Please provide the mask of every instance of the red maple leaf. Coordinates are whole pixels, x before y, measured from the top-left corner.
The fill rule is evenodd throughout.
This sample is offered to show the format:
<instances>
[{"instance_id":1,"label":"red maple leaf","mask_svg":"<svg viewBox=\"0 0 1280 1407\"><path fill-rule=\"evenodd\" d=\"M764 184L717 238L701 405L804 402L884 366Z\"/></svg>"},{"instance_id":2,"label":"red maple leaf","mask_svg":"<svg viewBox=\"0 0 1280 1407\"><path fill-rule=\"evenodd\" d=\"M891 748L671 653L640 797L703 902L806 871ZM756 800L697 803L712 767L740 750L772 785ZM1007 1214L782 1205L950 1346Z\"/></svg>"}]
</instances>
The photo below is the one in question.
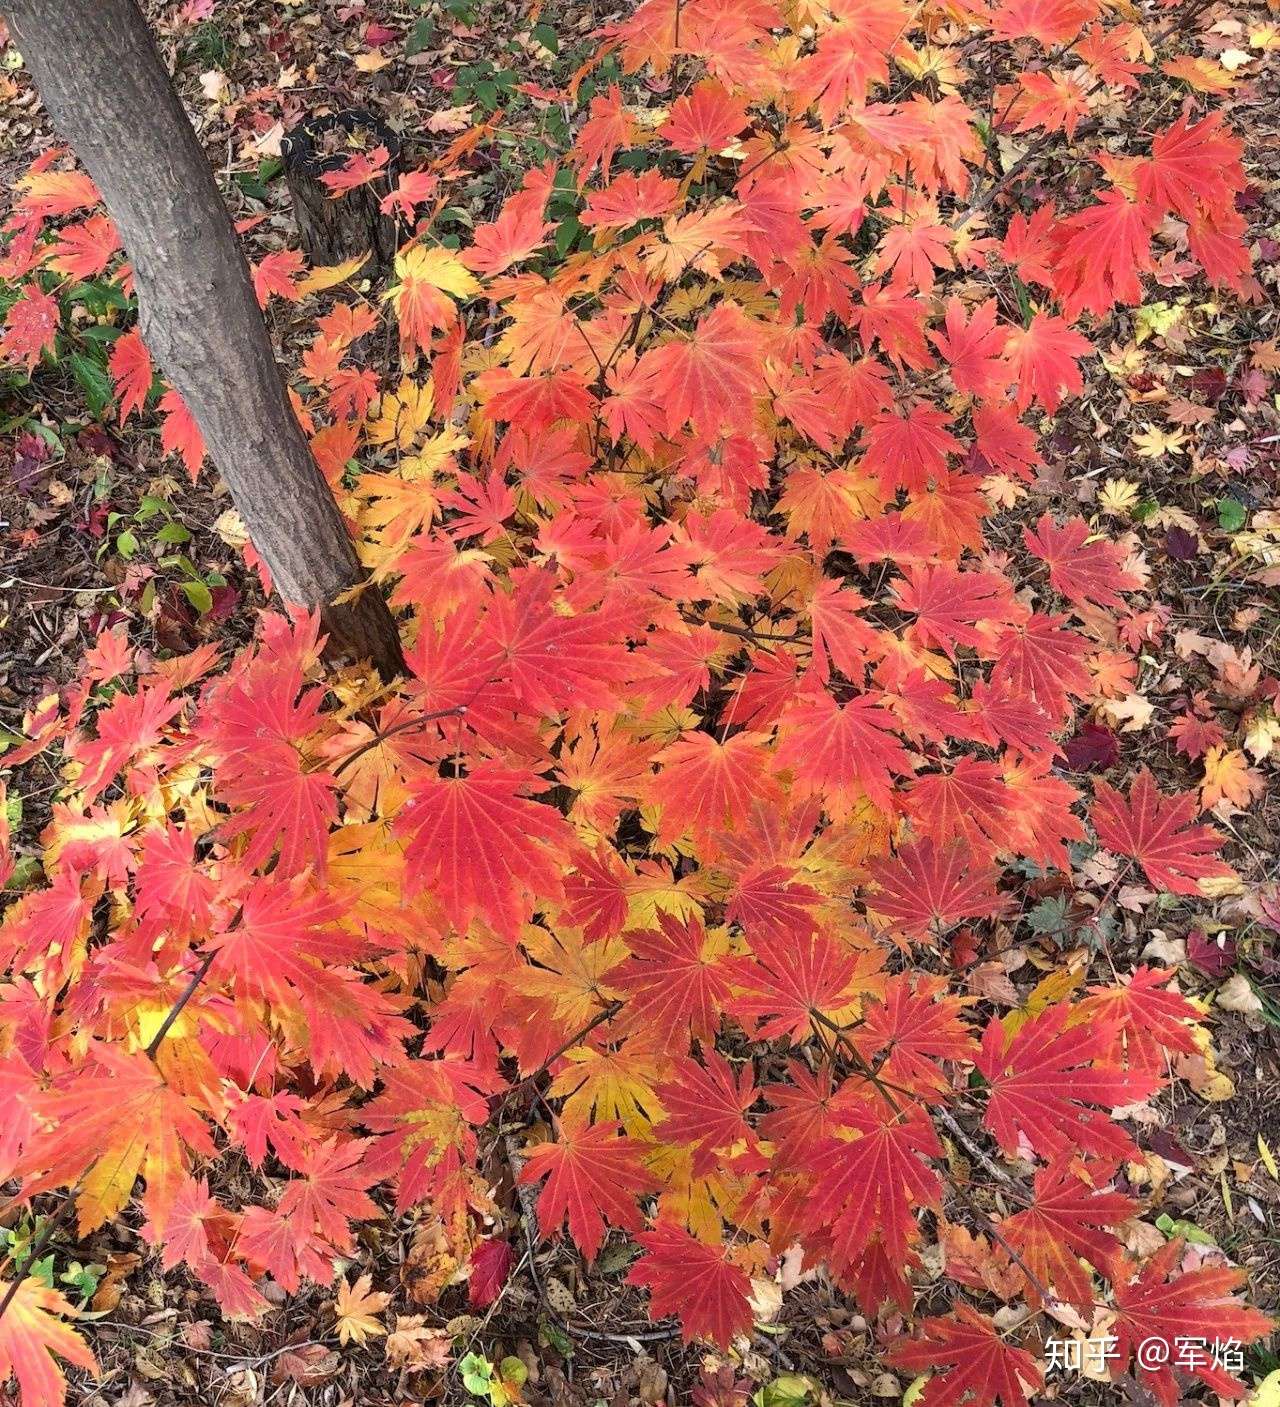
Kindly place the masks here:
<instances>
[{"instance_id":1,"label":"red maple leaf","mask_svg":"<svg viewBox=\"0 0 1280 1407\"><path fill-rule=\"evenodd\" d=\"M1146 1099L1161 1084L1160 1076L1099 1066L1095 1063L1108 1049L1112 1033L1104 1027L1072 1024L1073 1008L1057 1004L1020 1028L1009 1042L1001 1022L993 1021L986 1026L976 1067L991 1086L984 1121L1006 1153L1016 1155L1022 1138L1043 1157L1056 1159L1078 1150L1106 1157L1125 1158L1135 1155L1135 1145L1120 1125L1101 1112Z\"/></svg>"},{"instance_id":2,"label":"red maple leaf","mask_svg":"<svg viewBox=\"0 0 1280 1407\"><path fill-rule=\"evenodd\" d=\"M677 1227L661 1222L650 1231L637 1234L636 1239L647 1253L630 1270L626 1282L648 1287L651 1299L651 1314L655 1317L677 1314L685 1343L703 1336L726 1348L736 1335L749 1333L753 1322L748 1275L728 1259L726 1247L704 1244Z\"/></svg>"},{"instance_id":3,"label":"red maple leaf","mask_svg":"<svg viewBox=\"0 0 1280 1407\"><path fill-rule=\"evenodd\" d=\"M532 570L516 574L517 585L511 595L495 595L485 616L480 639L493 650L495 674L511 687L520 703L537 712L553 715L568 707L609 708L616 702L619 685L630 678L633 663L624 643L632 613L620 599L607 600L580 614L566 615L555 610L552 603L557 589L553 571Z\"/></svg>"},{"instance_id":4,"label":"red maple leaf","mask_svg":"<svg viewBox=\"0 0 1280 1407\"><path fill-rule=\"evenodd\" d=\"M1198 1023L1201 1014L1183 997L1167 987L1175 972L1142 966L1135 969L1128 980L1115 985L1092 986L1080 1010L1088 1017L1114 1029L1113 1063L1151 1070L1160 1069L1167 1050L1193 1054L1197 1048L1188 1023Z\"/></svg>"},{"instance_id":5,"label":"red maple leaf","mask_svg":"<svg viewBox=\"0 0 1280 1407\"><path fill-rule=\"evenodd\" d=\"M1032 698L1055 718L1061 718L1069 709L1069 697L1084 697L1092 690L1092 681L1083 661L1087 643L1081 635L1065 627L1067 616L1033 614L1024 621L1005 628L997 637L991 683L997 687L1007 687L1012 695Z\"/></svg>"},{"instance_id":6,"label":"red maple leaf","mask_svg":"<svg viewBox=\"0 0 1280 1407\"><path fill-rule=\"evenodd\" d=\"M1185 110L1170 127L1153 138L1151 156L1136 165L1137 188L1142 199L1162 211L1172 211L1189 221L1198 217L1201 207L1230 209L1234 191L1244 187L1244 175L1240 168L1241 141L1223 130L1221 113L1214 112L1193 125Z\"/></svg>"},{"instance_id":7,"label":"red maple leaf","mask_svg":"<svg viewBox=\"0 0 1280 1407\"><path fill-rule=\"evenodd\" d=\"M4 336L0 338L0 356L23 363L29 372L36 367L44 353L54 348L60 323L60 309L56 298L34 282L27 285L6 312Z\"/></svg>"},{"instance_id":8,"label":"red maple leaf","mask_svg":"<svg viewBox=\"0 0 1280 1407\"><path fill-rule=\"evenodd\" d=\"M1011 590L1007 579L991 572L962 571L948 564L909 568L906 581L895 586L900 609L916 617L908 633L927 648L937 645L953 660L958 645L978 646L991 626L1006 623L1010 617Z\"/></svg>"},{"instance_id":9,"label":"red maple leaf","mask_svg":"<svg viewBox=\"0 0 1280 1407\"><path fill-rule=\"evenodd\" d=\"M1082 1259L1108 1278L1116 1258L1123 1253L1121 1243L1107 1228L1118 1226L1136 1213L1139 1204L1122 1194L1100 1190L1085 1178L1069 1159L1037 1172L1032 1205L1001 1222L1001 1233L1041 1283L1084 1311L1091 1305L1094 1295L1089 1275L1081 1266ZM1028 1281L1027 1294L1038 1299L1038 1289Z\"/></svg>"},{"instance_id":10,"label":"red maple leaf","mask_svg":"<svg viewBox=\"0 0 1280 1407\"><path fill-rule=\"evenodd\" d=\"M930 338L949 365L956 388L980 398L994 398L1015 376L1002 354L1011 329L997 325L997 307L995 299L990 299L974 309L971 316L966 319L964 306L958 298L953 297L947 301L943 331L930 332Z\"/></svg>"},{"instance_id":11,"label":"red maple leaf","mask_svg":"<svg viewBox=\"0 0 1280 1407\"><path fill-rule=\"evenodd\" d=\"M1053 272L1053 286L1067 319L1075 319L1083 309L1102 317L1118 302L1136 305L1142 297L1139 275L1152 270L1151 236L1159 220L1158 212L1147 203L1130 201L1120 190L1110 189L1102 191L1098 202L1063 220L1059 229Z\"/></svg>"},{"instance_id":12,"label":"red maple leaf","mask_svg":"<svg viewBox=\"0 0 1280 1407\"><path fill-rule=\"evenodd\" d=\"M725 911L727 920L738 923L752 938L753 946L760 935L770 938L791 934L803 934L813 927L813 910L822 900L817 890L795 880L795 866L771 863L767 861L750 863L734 880Z\"/></svg>"},{"instance_id":13,"label":"red maple leaf","mask_svg":"<svg viewBox=\"0 0 1280 1407\"><path fill-rule=\"evenodd\" d=\"M656 1133L664 1142L685 1144L694 1150L693 1167L696 1175L703 1175L716 1165L716 1154L752 1137L744 1115L757 1098L750 1061L735 1068L717 1052L708 1050L703 1065L685 1056L674 1063L674 1078L659 1085L657 1093L668 1114L656 1128Z\"/></svg>"},{"instance_id":14,"label":"red maple leaf","mask_svg":"<svg viewBox=\"0 0 1280 1407\"><path fill-rule=\"evenodd\" d=\"M476 915L482 916L497 932L514 940L521 925L541 901L560 896L563 863L574 834L557 810L526 798L546 786L535 774L484 761L464 777L423 776L416 781L412 798L397 820L397 832L408 837L406 856L408 877L415 890L430 889L456 928L464 931Z\"/></svg>"},{"instance_id":15,"label":"red maple leaf","mask_svg":"<svg viewBox=\"0 0 1280 1407\"><path fill-rule=\"evenodd\" d=\"M629 1137L618 1137L619 1125L613 1121L584 1126L562 1122L556 1141L538 1145L525 1151L526 1163L519 1180L525 1184L547 1178L537 1202L538 1224L544 1236L556 1235L567 1216L570 1235L588 1261L594 1260L605 1238L607 1225L634 1232L644 1224L635 1199L655 1186L643 1163L644 1146Z\"/></svg>"},{"instance_id":16,"label":"red maple leaf","mask_svg":"<svg viewBox=\"0 0 1280 1407\"><path fill-rule=\"evenodd\" d=\"M1122 605L1121 591L1134 589L1141 584L1136 577L1125 571L1123 555L1115 545L1106 541L1088 541L1092 532L1084 518L1073 518L1060 527L1047 512L1038 521L1035 531L1024 529L1024 540L1031 553L1048 564L1051 586L1075 605L1114 608Z\"/></svg>"},{"instance_id":17,"label":"red maple leaf","mask_svg":"<svg viewBox=\"0 0 1280 1407\"><path fill-rule=\"evenodd\" d=\"M610 983L627 993L626 1019L640 1028L648 1027L666 1049L686 1049L689 1037L708 1039L714 1036L720 1012L731 990L720 952L709 941L701 923L695 917L683 920L667 913L658 913L658 930L628 931L622 937L632 955L610 974Z\"/></svg>"},{"instance_id":18,"label":"red maple leaf","mask_svg":"<svg viewBox=\"0 0 1280 1407\"><path fill-rule=\"evenodd\" d=\"M663 839L675 839L687 830L698 836L736 824L736 819L746 815L754 798L778 798L779 790L769 771L770 757L764 746L764 735L742 732L722 742L706 731L694 731L674 741L657 756L663 768L648 784L649 793L662 809L658 835Z\"/></svg>"},{"instance_id":19,"label":"red maple leaf","mask_svg":"<svg viewBox=\"0 0 1280 1407\"><path fill-rule=\"evenodd\" d=\"M1111 1330L1116 1339L1117 1367L1127 1369L1138 1346L1158 1342L1163 1348L1159 1354L1147 1348L1138 1360L1138 1378L1153 1391L1161 1407L1175 1407L1183 1399L1174 1377L1174 1366L1201 1380L1222 1397L1243 1397L1247 1389L1212 1354L1213 1343L1248 1344L1268 1335L1275 1326L1265 1315L1241 1304L1234 1292L1246 1281L1243 1270L1214 1264L1180 1272L1177 1268L1184 1249L1181 1241L1175 1240L1160 1248L1144 1267L1129 1276L1117 1275L1113 1280L1117 1316Z\"/></svg>"},{"instance_id":20,"label":"red maple leaf","mask_svg":"<svg viewBox=\"0 0 1280 1407\"><path fill-rule=\"evenodd\" d=\"M82 283L87 283L104 273L120 246L120 237L114 224L104 215L92 215L79 225L70 225L58 233L58 240L49 259L49 267L65 274Z\"/></svg>"},{"instance_id":21,"label":"red maple leaf","mask_svg":"<svg viewBox=\"0 0 1280 1407\"><path fill-rule=\"evenodd\" d=\"M878 890L863 897L868 911L889 921L893 929L909 937L921 937L931 931L941 931L967 918L993 916L1004 911L1007 901L995 891L1000 872L991 867L974 864L971 850L962 842L940 847L930 839L903 847L895 857L873 860L867 870Z\"/></svg>"},{"instance_id":22,"label":"red maple leaf","mask_svg":"<svg viewBox=\"0 0 1280 1407\"><path fill-rule=\"evenodd\" d=\"M109 355L108 363L119 404L119 423L124 424L135 410L141 410L151 389L154 373L150 356L138 330L134 328L113 342Z\"/></svg>"},{"instance_id":23,"label":"red maple leaf","mask_svg":"<svg viewBox=\"0 0 1280 1407\"><path fill-rule=\"evenodd\" d=\"M688 95L678 98L670 107L668 117L658 133L676 150L689 156L705 151L716 152L727 145L747 124L747 114L741 100L730 93L717 81L709 79L697 83Z\"/></svg>"},{"instance_id":24,"label":"red maple leaf","mask_svg":"<svg viewBox=\"0 0 1280 1407\"><path fill-rule=\"evenodd\" d=\"M847 813L862 792L885 811L892 807L893 774L909 775L912 761L893 732L897 719L872 695L864 694L851 699L842 706L826 691L800 698L783 713L775 765L791 770L803 793L814 792L825 797L830 814Z\"/></svg>"},{"instance_id":25,"label":"red maple leaf","mask_svg":"<svg viewBox=\"0 0 1280 1407\"><path fill-rule=\"evenodd\" d=\"M860 1025L849 1037L868 1064L877 1066L888 1082L926 1095L947 1090L948 1080L939 1063L945 1060L972 1060L976 1045L961 1014L968 999L947 995L947 981L925 974L898 974L888 979L879 1000L868 1003Z\"/></svg>"},{"instance_id":26,"label":"red maple leaf","mask_svg":"<svg viewBox=\"0 0 1280 1407\"><path fill-rule=\"evenodd\" d=\"M911 1371L932 1374L920 1398L923 1407L958 1407L965 1402L971 1407L989 1407L998 1402L1005 1407L1027 1407L1026 1389L1043 1387L1043 1375L1032 1354L1007 1344L992 1321L965 1303L958 1303L950 1315L924 1320L919 1338L898 1343L889 1352L890 1361Z\"/></svg>"},{"instance_id":27,"label":"red maple leaf","mask_svg":"<svg viewBox=\"0 0 1280 1407\"><path fill-rule=\"evenodd\" d=\"M159 412L164 415L160 438L162 449L169 454L177 454L181 459L192 482L196 480L205 456L204 440L193 415L177 391L171 388L163 394L158 405Z\"/></svg>"},{"instance_id":28,"label":"red maple leaf","mask_svg":"<svg viewBox=\"0 0 1280 1407\"><path fill-rule=\"evenodd\" d=\"M958 840L965 841L975 858L990 859L999 851L1014 850L1016 842L1010 834L1011 800L999 767L964 754L950 772L931 772L917 778L910 787L905 807L917 834L943 845Z\"/></svg>"},{"instance_id":29,"label":"red maple leaf","mask_svg":"<svg viewBox=\"0 0 1280 1407\"><path fill-rule=\"evenodd\" d=\"M639 364L652 372L654 390L659 403L665 406L668 433L675 433L688 421L697 433L713 436L725 429L748 425L756 394L763 390L761 341L757 331L738 307L724 301L700 319L692 337L680 336L646 353Z\"/></svg>"},{"instance_id":30,"label":"red maple leaf","mask_svg":"<svg viewBox=\"0 0 1280 1407\"><path fill-rule=\"evenodd\" d=\"M867 431L868 446L863 466L866 472L875 474L888 494L901 487L914 494L924 490L930 481L945 478L948 455L959 455L964 448L950 432L951 417L928 403L921 402L903 416L887 410L878 416Z\"/></svg>"},{"instance_id":31,"label":"red maple leaf","mask_svg":"<svg viewBox=\"0 0 1280 1407\"><path fill-rule=\"evenodd\" d=\"M1083 381L1076 358L1090 354L1093 349L1089 341L1073 329L1065 319L1044 313L1036 313L1025 329L1017 328L1010 332L1004 355L1009 365L1011 377L1017 389L1015 403L1021 412L1037 399L1051 415L1056 410L1064 395L1078 394L1083 388Z\"/></svg>"},{"instance_id":32,"label":"red maple leaf","mask_svg":"<svg viewBox=\"0 0 1280 1407\"><path fill-rule=\"evenodd\" d=\"M942 1149L930 1120L920 1104L895 1110L878 1091L868 1095L866 1104L845 1108L838 1120L843 1128L858 1132L856 1140L830 1138L808 1165L815 1174L813 1216L831 1227L832 1247L839 1266L851 1265L877 1234L892 1257L900 1260L916 1234L915 1211L920 1208L939 1209L942 1181L923 1159L942 1156Z\"/></svg>"},{"instance_id":33,"label":"red maple leaf","mask_svg":"<svg viewBox=\"0 0 1280 1407\"><path fill-rule=\"evenodd\" d=\"M1143 767L1133 781L1127 798L1103 780L1096 781L1090 816L1101 844L1114 852L1138 860L1151 882L1179 894L1198 895L1198 880L1234 877L1233 869L1213 857L1223 844L1223 837L1211 826L1191 823L1201 809L1195 792L1166 797L1159 789L1149 769Z\"/></svg>"},{"instance_id":34,"label":"red maple leaf","mask_svg":"<svg viewBox=\"0 0 1280 1407\"><path fill-rule=\"evenodd\" d=\"M753 956L728 959L725 966L736 992L728 1009L744 1022L753 1039L773 1040L785 1034L798 1043L811 1034L814 1012L830 1019L879 984L874 976L884 961L879 951L855 951L822 932L780 928L755 934L751 940Z\"/></svg>"}]
</instances>

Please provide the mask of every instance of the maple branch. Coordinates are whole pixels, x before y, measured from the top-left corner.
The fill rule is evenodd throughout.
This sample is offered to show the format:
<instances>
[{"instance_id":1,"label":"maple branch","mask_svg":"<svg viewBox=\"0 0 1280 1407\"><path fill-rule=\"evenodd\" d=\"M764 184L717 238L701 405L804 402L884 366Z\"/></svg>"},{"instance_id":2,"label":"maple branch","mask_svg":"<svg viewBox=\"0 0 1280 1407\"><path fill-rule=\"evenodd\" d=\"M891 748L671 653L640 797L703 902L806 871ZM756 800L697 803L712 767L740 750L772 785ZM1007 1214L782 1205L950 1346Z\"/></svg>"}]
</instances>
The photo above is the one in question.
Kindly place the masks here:
<instances>
[{"instance_id":1,"label":"maple branch","mask_svg":"<svg viewBox=\"0 0 1280 1407\"><path fill-rule=\"evenodd\" d=\"M845 1028L838 1025L816 1008L810 1008L809 1015L811 1019L832 1032L837 1042L844 1047L855 1067L876 1089L896 1115L903 1111L888 1091L892 1090L909 1099L916 1097L914 1092L880 1077L880 1072L890 1052L886 1051L880 1061L873 1065L868 1063L854 1045L848 1036Z\"/></svg>"},{"instance_id":2,"label":"maple branch","mask_svg":"<svg viewBox=\"0 0 1280 1407\"><path fill-rule=\"evenodd\" d=\"M681 618L693 625L702 625L755 642L774 641L791 644L798 643L795 636L757 630L748 626L700 618L694 613L680 610Z\"/></svg>"},{"instance_id":3,"label":"maple branch","mask_svg":"<svg viewBox=\"0 0 1280 1407\"><path fill-rule=\"evenodd\" d=\"M216 955L217 949L212 949L204 957L181 994L169 1010L156 1033L145 1049L146 1057L155 1061L159 1047L177 1019L194 994L208 972ZM229 927L234 928L240 910Z\"/></svg>"},{"instance_id":4,"label":"maple branch","mask_svg":"<svg viewBox=\"0 0 1280 1407\"><path fill-rule=\"evenodd\" d=\"M615 999L600 1011L582 1028L548 1056L536 1069L509 1088L500 1105L497 1112L500 1116L509 1102L517 1093L546 1074L554 1063L595 1029L609 1020L623 1009L623 1001Z\"/></svg>"},{"instance_id":5,"label":"maple branch","mask_svg":"<svg viewBox=\"0 0 1280 1407\"><path fill-rule=\"evenodd\" d=\"M992 1160L970 1137L951 1113L942 1105L931 1111L931 1117L936 1117L973 1160L1010 1192L1026 1203L1030 1203L1032 1199L1013 1177Z\"/></svg>"},{"instance_id":6,"label":"maple branch","mask_svg":"<svg viewBox=\"0 0 1280 1407\"><path fill-rule=\"evenodd\" d=\"M468 705L456 705L450 708L406 719L383 730L352 751L333 772L333 776L337 778L357 761L389 738L436 720L449 717L463 717L466 713Z\"/></svg>"}]
</instances>

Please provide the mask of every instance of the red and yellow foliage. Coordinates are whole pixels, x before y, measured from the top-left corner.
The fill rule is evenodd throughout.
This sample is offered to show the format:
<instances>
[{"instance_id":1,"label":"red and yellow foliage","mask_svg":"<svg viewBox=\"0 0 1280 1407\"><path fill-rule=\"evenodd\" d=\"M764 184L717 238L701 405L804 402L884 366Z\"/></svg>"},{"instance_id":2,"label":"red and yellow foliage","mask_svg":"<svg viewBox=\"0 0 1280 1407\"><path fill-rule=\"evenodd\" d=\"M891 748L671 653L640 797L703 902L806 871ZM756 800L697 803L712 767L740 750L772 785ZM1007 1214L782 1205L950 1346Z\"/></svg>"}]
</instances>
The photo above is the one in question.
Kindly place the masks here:
<instances>
[{"instance_id":1,"label":"red and yellow foliage","mask_svg":"<svg viewBox=\"0 0 1280 1407\"><path fill-rule=\"evenodd\" d=\"M1111 1113L1158 1090L1197 1013L1151 972L1057 1001L1018 1024L950 991L952 929L994 921L1014 905L1013 860L1060 867L1086 834L1180 895L1231 876L1192 797L1162 797L1149 773L1089 797L1055 771L1058 741L1117 647L1115 614L1142 594L1122 549L1077 518L989 541L993 474L1025 481L1036 467L1038 418L1080 391L1093 320L1139 295L1161 222L1183 221L1191 255L1224 295L1253 292L1234 201L1243 184L1239 142L1197 96L1123 155L1097 148L1092 183L1041 203L991 171L996 146L963 56L992 42L1038 57L1006 104L1005 132L1087 136L1091 102L1152 80L1142 37L1093 0L793 5L647 0L607 37L626 71L665 76L676 92L660 124L641 124L617 88L595 97L567 164L591 246L552 260L547 205L565 173L538 169L460 253L432 239L432 173L401 179L410 228L381 307L341 302L320 317L297 394L376 584L392 583L411 670L396 686L323 672L315 620L268 613L248 649L153 662L108 635L79 685L34 716L13 761L60 747L66 793L46 836L47 882L13 902L0 929L0 1073L7 1111L0 1152L25 1196L66 1188L87 1231L139 1198L143 1236L236 1316L264 1308L256 1280L329 1282L382 1187L401 1210L426 1202L451 1227L492 1210L481 1160L499 1110L547 1120L525 1153L545 1237L567 1233L589 1260L616 1229L644 1249L630 1276L687 1335L725 1342L752 1329L751 1281L788 1247L827 1269L872 1321L890 1303L907 1314L947 1196L941 1118L968 1111L996 1151L1037 1165L1028 1206L977 1230L1018 1303L1113 1304L1124 1369L1138 1339L1182 1327L1252 1340L1267 1331L1223 1269L1181 1270L1175 1249L1136 1265L1112 1233L1137 1207L1111 1184L1134 1144ZM988 1291L922 1323L892 1348L893 1363L935 1372L923 1402L1022 1405L1041 1382L1031 1327L996 1329ZM9 272L102 270L118 252L85 178L44 166L25 178L10 227ZM61 1395L46 1350L91 1367L57 1294L19 1289L0 1346L33 1406ZM51 338L56 310L34 281L8 312L4 353L33 364ZM111 353L121 420L146 408L152 364L132 330ZM402 379L381 386L352 350L380 316L398 321ZM231 1156L273 1165L281 1192L265 1205L232 1201L216 1165ZM313 299L298 259L257 267L260 295ZM164 442L195 469L203 453L193 421L170 391ZM1177 1394L1167 1369L1147 1378L1163 1403ZM1240 1392L1229 1374L1204 1368L1215 1391Z\"/></svg>"}]
</instances>

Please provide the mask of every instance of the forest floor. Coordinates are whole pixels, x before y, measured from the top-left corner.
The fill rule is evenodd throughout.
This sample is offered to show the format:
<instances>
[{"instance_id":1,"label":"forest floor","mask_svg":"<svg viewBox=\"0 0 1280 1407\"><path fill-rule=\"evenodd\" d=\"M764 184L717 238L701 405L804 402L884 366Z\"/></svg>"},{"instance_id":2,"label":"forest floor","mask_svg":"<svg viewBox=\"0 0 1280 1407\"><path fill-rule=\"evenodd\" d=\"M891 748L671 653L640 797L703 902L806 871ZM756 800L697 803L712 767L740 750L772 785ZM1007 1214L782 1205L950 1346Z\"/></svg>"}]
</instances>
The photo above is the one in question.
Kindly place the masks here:
<instances>
[{"instance_id":1,"label":"forest floor","mask_svg":"<svg viewBox=\"0 0 1280 1407\"><path fill-rule=\"evenodd\" d=\"M1010 538L1047 508L1104 516L1114 532L1130 534L1164 616L1135 624L1138 674L1122 674L1066 749L1067 769L1105 774L1145 762L1171 791L1205 784L1202 761L1176 748L1169 729L1183 715L1240 719L1262 682L1280 677L1280 411L1276 259L1280 257L1280 86L1274 73L1253 81L1246 65L1225 110L1246 141L1247 209L1266 301L1222 304L1171 276L1141 309L1117 312L1088 362L1086 392L1059 411L1047 448L1048 468L1004 520ZM279 162L281 135L304 116L353 106L375 112L417 153L431 155L501 104L504 137L473 160L456 185L453 217L461 227L489 216L531 163L565 145L570 116L519 93L518 83L564 84L609 16L603 7L554 0L538 13L488 0L425 4L200 1L152 8L158 32L237 219L257 221L247 235L253 258L297 242ZM227 496L207 469L195 485L138 418L124 428L85 415L82 387L53 374L0 399L0 744L43 695L65 684L102 627L123 624L136 644L155 653L247 639L262 591L242 564ZM1120 889L1121 921L1101 948L1078 940L1089 915L1069 888L1045 884L1034 941L983 954L968 978L972 992L1013 1007L1049 971L1128 970L1140 957L1179 967L1181 989L1203 1002L1215 1038L1211 1056L1183 1057L1181 1092L1145 1110L1138 1134L1148 1162L1130 1173L1157 1189L1162 1211L1248 1269L1254 1303L1280 1309L1280 1005L1279 788L1259 784L1273 777L1280 730L1240 738L1260 781L1214 808L1248 892L1215 908L1216 929L1134 882ZM803 1401L796 1374L836 1400L900 1399L905 1382L861 1368L858 1317L821 1277L800 1284L745 1364L715 1391L705 1386L718 1363L647 1323L639 1298L618 1283L628 1258L619 1241L588 1272L567 1246L527 1246L503 1297L469 1324L470 1341L492 1361L514 1353L529 1367L531 1393L560 1404L683 1401L702 1376L706 1405L743 1407L745 1377L771 1407ZM220 1324L206 1296L178 1273L165 1276L125 1224L54 1248L59 1277L83 1273L102 1382L72 1389L84 1407L470 1401L458 1374L388 1369L380 1348L337 1351L330 1288L313 1288L254 1326ZM426 1213L368 1230L346 1279L368 1272L395 1289L395 1310L429 1327L453 1324L469 1311ZM17 853L33 866L60 778L41 757L8 778ZM7 186L53 139L25 81L0 103L0 177ZM1256 15L1216 3L1202 17L1199 41L1206 56L1244 48ZM273 330L287 362L301 343L288 303L272 300ZM569 1304L597 1327L568 1341L545 1310ZM491 1168L499 1204L520 1218L509 1165ZM1096 1384L1061 1380L1044 1396L1096 1402ZM387 366L396 358L390 343L369 350Z\"/></svg>"}]
</instances>

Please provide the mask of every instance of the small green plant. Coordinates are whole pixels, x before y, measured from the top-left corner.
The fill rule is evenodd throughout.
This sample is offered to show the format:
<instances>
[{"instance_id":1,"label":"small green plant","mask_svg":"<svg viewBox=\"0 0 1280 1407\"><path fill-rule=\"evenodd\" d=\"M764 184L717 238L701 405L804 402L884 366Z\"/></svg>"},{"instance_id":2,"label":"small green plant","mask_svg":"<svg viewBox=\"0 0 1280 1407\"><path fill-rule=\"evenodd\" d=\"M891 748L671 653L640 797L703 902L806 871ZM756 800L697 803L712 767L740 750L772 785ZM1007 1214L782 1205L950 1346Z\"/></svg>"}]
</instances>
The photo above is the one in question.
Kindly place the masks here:
<instances>
[{"instance_id":1,"label":"small green plant","mask_svg":"<svg viewBox=\"0 0 1280 1407\"><path fill-rule=\"evenodd\" d=\"M106 1265L71 1260L60 1272L57 1267L55 1251L50 1250L38 1258L32 1259L33 1251L45 1230L47 1218L40 1216L22 1218L14 1227L0 1229L0 1252L11 1264L16 1273L26 1278L34 1279L49 1289L61 1286L69 1299L76 1303L77 1309L84 1310L92 1299L107 1271Z\"/></svg>"},{"instance_id":2,"label":"small green plant","mask_svg":"<svg viewBox=\"0 0 1280 1407\"><path fill-rule=\"evenodd\" d=\"M217 572L201 572L187 554L173 549L185 546L192 539L191 531L175 516L168 500L156 495L144 495L131 515L111 510L107 516L107 533L99 550L99 557L112 550L125 561L133 560L146 542L158 568L179 574L178 587L194 609L202 615L214 608L213 590L226 584L226 578ZM150 609L155 597L155 582L148 582L140 602L144 613Z\"/></svg>"},{"instance_id":3,"label":"small green plant","mask_svg":"<svg viewBox=\"0 0 1280 1407\"><path fill-rule=\"evenodd\" d=\"M78 1261L72 1261L58 1277L59 1284L69 1288L68 1298L78 1299L81 1309L88 1304L96 1292L107 1269L105 1265L94 1263L86 1265Z\"/></svg>"},{"instance_id":4,"label":"small green plant","mask_svg":"<svg viewBox=\"0 0 1280 1407\"><path fill-rule=\"evenodd\" d=\"M522 1401L521 1390L528 1376L528 1371L523 1361L516 1356L506 1356L497 1365L480 1353L470 1352L461 1359L458 1366L465 1386L473 1396L487 1399L495 1407L504 1407Z\"/></svg>"}]
</instances>

